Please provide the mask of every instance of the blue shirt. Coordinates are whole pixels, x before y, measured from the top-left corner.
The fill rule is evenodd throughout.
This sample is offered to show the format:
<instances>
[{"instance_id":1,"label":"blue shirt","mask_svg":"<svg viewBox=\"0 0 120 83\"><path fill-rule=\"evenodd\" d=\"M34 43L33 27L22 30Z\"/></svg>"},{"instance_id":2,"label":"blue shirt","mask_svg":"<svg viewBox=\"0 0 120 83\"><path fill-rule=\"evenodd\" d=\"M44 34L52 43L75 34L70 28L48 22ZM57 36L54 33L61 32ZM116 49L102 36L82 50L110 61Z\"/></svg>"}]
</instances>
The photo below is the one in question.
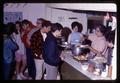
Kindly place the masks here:
<instances>
[{"instance_id":1,"label":"blue shirt","mask_svg":"<svg viewBox=\"0 0 120 83\"><path fill-rule=\"evenodd\" d=\"M82 34L78 32L73 32L69 35L71 35L71 41L70 39L71 44L76 45L74 44L80 43Z\"/></svg>"},{"instance_id":2,"label":"blue shirt","mask_svg":"<svg viewBox=\"0 0 120 83\"><path fill-rule=\"evenodd\" d=\"M13 54L17 48L17 46L10 37L9 37L5 39L4 42L4 49L2 50L4 50L3 54L3 58L5 63L11 63L13 59L14 54Z\"/></svg>"}]
</instances>

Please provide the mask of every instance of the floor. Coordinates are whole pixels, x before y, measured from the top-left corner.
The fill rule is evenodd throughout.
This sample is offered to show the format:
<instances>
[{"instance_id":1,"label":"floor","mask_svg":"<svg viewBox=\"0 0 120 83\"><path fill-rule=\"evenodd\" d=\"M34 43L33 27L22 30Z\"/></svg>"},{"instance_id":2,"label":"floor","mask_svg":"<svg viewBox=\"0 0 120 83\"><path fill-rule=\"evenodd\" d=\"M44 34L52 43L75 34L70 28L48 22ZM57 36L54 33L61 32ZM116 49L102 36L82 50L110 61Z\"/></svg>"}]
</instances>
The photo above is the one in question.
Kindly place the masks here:
<instances>
[{"instance_id":1,"label":"floor","mask_svg":"<svg viewBox=\"0 0 120 83\"><path fill-rule=\"evenodd\" d=\"M14 74L11 80L18 80L16 78L16 74ZM60 80L60 75L58 73L57 80ZM46 74L44 74L44 78L41 80L46 80ZM24 75L29 78L28 73L25 73ZM30 79L25 79L28 80L32 80ZM23 78L22 80L24 80Z\"/></svg>"}]
</instances>

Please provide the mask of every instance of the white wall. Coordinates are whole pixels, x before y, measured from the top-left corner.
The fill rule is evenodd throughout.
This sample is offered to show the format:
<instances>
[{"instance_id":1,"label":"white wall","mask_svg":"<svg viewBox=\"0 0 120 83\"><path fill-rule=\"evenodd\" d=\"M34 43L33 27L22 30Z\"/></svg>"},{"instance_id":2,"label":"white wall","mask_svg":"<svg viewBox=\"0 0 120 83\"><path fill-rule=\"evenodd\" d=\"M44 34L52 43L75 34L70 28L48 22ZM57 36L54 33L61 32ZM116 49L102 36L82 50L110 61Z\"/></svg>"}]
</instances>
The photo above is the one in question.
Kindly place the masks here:
<instances>
[{"instance_id":1,"label":"white wall","mask_svg":"<svg viewBox=\"0 0 120 83\"><path fill-rule=\"evenodd\" d=\"M85 33L87 29L87 18L86 14L78 13L74 13L70 11L69 11L54 9L47 7L45 3L27 3L27 5L24 4L26 3L20 3L18 7L16 3L9 3L9 5L4 7L4 12L23 12L23 19L27 19L31 21L32 21L33 24L37 24L36 23L37 18L44 18L53 22L58 22L62 24L64 26L71 27L71 23L74 21L80 21L78 22L82 23L84 30L83 28L83 33ZM79 19L67 19L70 17L76 17Z\"/></svg>"},{"instance_id":2,"label":"white wall","mask_svg":"<svg viewBox=\"0 0 120 83\"><path fill-rule=\"evenodd\" d=\"M46 16L45 12L46 6L47 5L40 3L42 4L38 3L40 4L36 3L30 3L25 6L24 7L24 3L21 3L17 8L17 4L13 4L13 5L12 7L10 3L8 6L4 7L4 12L23 12L23 19L27 19L33 22L33 24L35 24L38 17L39 18L45 18Z\"/></svg>"},{"instance_id":3,"label":"white wall","mask_svg":"<svg viewBox=\"0 0 120 83\"><path fill-rule=\"evenodd\" d=\"M82 23L83 27L83 29L82 33L86 33L87 29L87 15L82 13L74 13L70 11L62 10L57 9L47 8L47 14L46 15L47 19L51 20L53 23L56 22L58 22L62 24L64 26L62 27L67 27L71 28L71 24L73 21L77 21L81 23ZM71 17L75 17L78 19L68 19Z\"/></svg>"},{"instance_id":4,"label":"white wall","mask_svg":"<svg viewBox=\"0 0 120 83\"><path fill-rule=\"evenodd\" d=\"M115 80L116 80L117 76L117 70L118 72L117 67L117 30L116 28L115 37L115 43L112 56L113 56L112 61L112 79Z\"/></svg>"}]
</instances>

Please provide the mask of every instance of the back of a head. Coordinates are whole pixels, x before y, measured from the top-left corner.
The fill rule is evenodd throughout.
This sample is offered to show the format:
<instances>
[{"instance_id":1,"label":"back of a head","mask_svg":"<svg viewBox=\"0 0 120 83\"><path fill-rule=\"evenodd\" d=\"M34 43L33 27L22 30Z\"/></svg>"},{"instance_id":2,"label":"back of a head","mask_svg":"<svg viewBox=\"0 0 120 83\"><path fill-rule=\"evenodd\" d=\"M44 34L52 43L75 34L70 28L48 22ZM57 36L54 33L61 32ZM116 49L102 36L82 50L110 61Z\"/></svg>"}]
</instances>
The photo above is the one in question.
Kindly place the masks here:
<instances>
[{"instance_id":1,"label":"back of a head","mask_svg":"<svg viewBox=\"0 0 120 83\"><path fill-rule=\"evenodd\" d=\"M9 37L14 31L15 33L15 24L11 22L9 22L6 26L6 33Z\"/></svg>"},{"instance_id":2,"label":"back of a head","mask_svg":"<svg viewBox=\"0 0 120 83\"><path fill-rule=\"evenodd\" d=\"M59 27L63 29L63 26L59 23L55 23L57 27Z\"/></svg>"},{"instance_id":3,"label":"back of a head","mask_svg":"<svg viewBox=\"0 0 120 83\"><path fill-rule=\"evenodd\" d=\"M42 21L42 22L46 20L42 18L37 18L38 21Z\"/></svg>"},{"instance_id":4,"label":"back of a head","mask_svg":"<svg viewBox=\"0 0 120 83\"><path fill-rule=\"evenodd\" d=\"M26 19L25 19L21 22L22 26L24 24L31 24L29 23L31 22Z\"/></svg>"},{"instance_id":5,"label":"back of a head","mask_svg":"<svg viewBox=\"0 0 120 83\"><path fill-rule=\"evenodd\" d=\"M42 28L45 27L52 26L52 23L50 21L44 20L42 24Z\"/></svg>"},{"instance_id":6,"label":"back of a head","mask_svg":"<svg viewBox=\"0 0 120 83\"><path fill-rule=\"evenodd\" d=\"M26 26L28 23L29 27L30 28L32 29L33 28L35 28L35 27L32 22L26 19L24 19L21 23L23 27L24 23Z\"/></svg>"},{"instance_id":7,"label":"back of a head","mask_svg":"<svg viewBox=\"0 0 120 83\"><path fill-rule=\"evenodd\" d=\"M72 32L70 28L68 27L64 27L62 30L61 34L65 39L66 42L68 39L69 34Z\"/></svg>"},{"instance_id":8,"label":"back of a head","mask_svg":"<svg viewBox=\"0 0 120 83\"><path fill-rule=\"evenodd\" d=\"M16 21L15 24L21 24L21 22L20 21Z\"/></svg>"},{"instance_id":9,"label":"back of a head","mask_svg":"<svg viewBox=\"0 0 120 83\"><path fill-rule=\"evenodd\" d=\"M55 32L57 30L62 30L63 28L61 24L57 23L53 23L52 25L51 32Z\"/></svg>"},{"instance_id":10,"label":"back of a head","mask_svg":"<svg viewBox=\"0 0 120 83\"><path fill-rule=\"evenodd\" d=\"M66 34L70 34L72 32L70 28L68 27L64 27L62 31L62 35Z\"/></svg>"}]
</instances>

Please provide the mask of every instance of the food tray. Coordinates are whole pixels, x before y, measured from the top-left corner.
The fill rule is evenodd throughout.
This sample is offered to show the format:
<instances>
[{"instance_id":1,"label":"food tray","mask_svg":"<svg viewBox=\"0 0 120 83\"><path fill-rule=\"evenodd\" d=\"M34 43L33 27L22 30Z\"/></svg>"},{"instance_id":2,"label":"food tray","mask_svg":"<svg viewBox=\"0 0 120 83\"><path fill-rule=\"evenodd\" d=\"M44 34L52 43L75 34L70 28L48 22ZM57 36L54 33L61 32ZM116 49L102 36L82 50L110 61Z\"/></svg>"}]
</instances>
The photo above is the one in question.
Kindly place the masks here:
<instances>
[{"instance_id":1,"label":"food tray","mask_svg":"<svg viewBox=\"0 0 120 83\"><path fill-rule=\"evenodd\" d=\"M73 60L74 59L79 62L84 62L88 61L87 57L83 55L84 56L81 55L79 56L73 56Z\"/></svg>"}]
</instances>

